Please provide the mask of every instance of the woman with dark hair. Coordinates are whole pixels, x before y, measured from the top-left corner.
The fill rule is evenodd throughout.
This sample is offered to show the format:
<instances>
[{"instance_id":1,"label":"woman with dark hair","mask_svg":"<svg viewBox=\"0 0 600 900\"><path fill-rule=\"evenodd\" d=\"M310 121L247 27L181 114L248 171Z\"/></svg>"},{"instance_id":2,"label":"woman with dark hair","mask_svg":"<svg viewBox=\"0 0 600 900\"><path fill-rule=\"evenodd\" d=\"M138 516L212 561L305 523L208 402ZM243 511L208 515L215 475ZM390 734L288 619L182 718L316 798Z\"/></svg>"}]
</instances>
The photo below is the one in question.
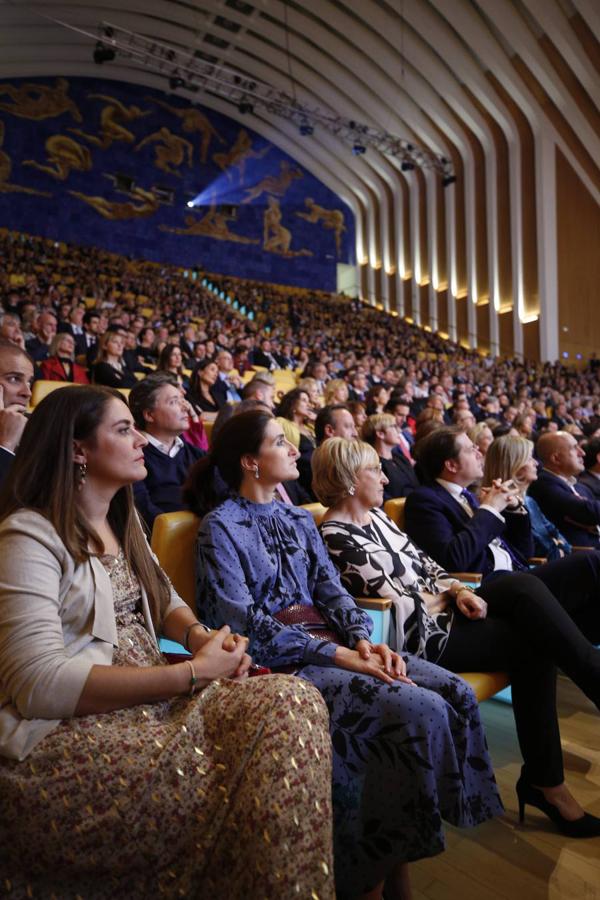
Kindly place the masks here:
<instances>
[{"instance_id":1,"label":"woman with dark hair","mask_svg":"<svg viewBox=\"0 0 600 900\"><path fill-rule=\"evenodd\" d=\"M188 394L188 398L194 407L200 411L218 414L219 406L214 397L211 390L217 381L218 375L218 368L215 362L210 359L204 359L195 366L191 376Z\"/></svg>"},{"instance_id":2,"label":"woman with dark hair","mask_svg":"<svg viewBox=\"0 0 600 900\"><path fill-rule=\"evenodd\" d=\"M314 449L314 431L313 424L316 417L310 402L310 398L308 392L300 388L294 388L286 393L282 398L276 410L276 415L294 422L307 443ZM303 451L301 440L300 452L302 455Z\"/></svg>"},{"instance_id":3,"label":"woman with dark hair","mask_svg":"<svg viewBox=\"0 0 600 900\"><path fill-rule=\"evenodd\" d=\"M183 364L183 357L181 349L178 344L169 343L164 347L159 356L156 371L159 372L165 372L174 376L177 380L178 384L186 390L188 389L188 382L184 375Z\"/></svg>"},{"instance_id":4,"label":"woman with dark hair","mask_svg":"<svg viewBox=\"0 0 600 900\"><path fill-rule=\"evenodd\" d=\"M67 387L44 398L28 422L0 506L0 838L2 875L12 896L85 897L91 900L196 897L309 897L313 891L332 900L330 837L330 774L326 711L317 691L287 677L248 679L247 640L224 628L211 633L176 594L150 552L133 505L131 484L146 476L142 452L146 439L134 428L131 413L119 393L103 388ZM183 661L169 666L159 651L156 635L161 633L185 645L191 654ZM281 706L296 712L282 722Z\"/></svg>"},{"instance_id":5,"label":"woman with dark hair","mask_svg":"<svg viewBox=\"0 0 600 900\"><path fill-rule=\"evenodd\" d=\"M93 384L117 388L132 388L137 382L134 373L129 370L123 358L124 348L124 339L117 331L108 331L99 339L99 346L95 361L91 368Z\"/></svg>"},{"instance_id":6,"label":"woman with dark hair","mask_svg":"<svg viewBox=\"0 0 600 900\"><path fill-rule=\"evenodd\" d=\"M380 897L383 880L387 877L386 897L408 897L406 862L438 853L444 848L441 817L457 825L473 825L501 812L475 698L463 680L410 656L407 663L384 644L371 643L372 622L342 586L308 512L272 499L278 483L297 477L297 449L286 440L281 426L268 412L250 411L231 418L218 433L209 455L195 464L188 483L187 502L202 514L217 503L213 487L216 470L234 494L203 518L198 538L197 603L208 623L244 628L258 662L280 671L290 671L318 686L329 707L334 755L333 794L337 897Z\"/></svg>"},{"instance_id":7,"label":"woman with dark hair","mask_svg":"<svg viewBox=\"0 0 600 900\"><path fill-rule=\"evenodd\" d=\"M485 580L477 594L450 576L403 533L379 507L387 480L374 449L364 442L332 438L322 444L313 455L314 489L320 501L328 507L321 526L322 536L345 585L357 596L377 596L393 599L395 612L392 645L400 651L407 650L453 671L508 671L511 677L515 723L525 764L517 786L521 819L526 802L542 810L569 837L590 837L600 835L600 820L585 813L565 785L556 701L556 665L560 666L599 708L600 704L600 650L594 648L543 583L531 574L509 573Z\"/></svg>"}]
</instances>

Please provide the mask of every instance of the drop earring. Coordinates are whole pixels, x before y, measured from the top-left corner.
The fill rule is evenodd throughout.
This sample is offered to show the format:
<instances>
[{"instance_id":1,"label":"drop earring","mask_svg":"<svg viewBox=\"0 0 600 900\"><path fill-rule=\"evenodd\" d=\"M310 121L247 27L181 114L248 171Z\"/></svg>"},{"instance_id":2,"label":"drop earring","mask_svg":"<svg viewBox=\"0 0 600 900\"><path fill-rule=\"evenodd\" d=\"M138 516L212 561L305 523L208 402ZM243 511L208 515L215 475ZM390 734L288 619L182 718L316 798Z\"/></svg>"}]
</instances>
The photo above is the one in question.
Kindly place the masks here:
<instances>
[{"instance_id":1,"label":"drop earring","mask_svg":"<svg viewBox=\"0 0 600 900\"><path fill-rule=\"evenodd\" d=\"M85 462L78 465L77 470L76 476L79 488L83 487L85 483L87 475L87 465Z\"/></svg>"},{"instance_id":2,"label":"drop earring","mask_svg":"<svg viewBox=\"0 0 600 900\"><path fill-rule=\"evenodd\" d=\"M260 477L260 475L258 465L257 465L254 471L254 476L257 481Z\"/></svg>"},{"instance_id":3,"label":"drop earring","mask_svg":"<svg viewBox=\"0 0 600 900\"><path fill-rule=\"evenodd\" d=\"M348 490L348 495L350 496L354 496L355 494L355 489L354 485L351 485Z\"/></svg>"}]
</instances>

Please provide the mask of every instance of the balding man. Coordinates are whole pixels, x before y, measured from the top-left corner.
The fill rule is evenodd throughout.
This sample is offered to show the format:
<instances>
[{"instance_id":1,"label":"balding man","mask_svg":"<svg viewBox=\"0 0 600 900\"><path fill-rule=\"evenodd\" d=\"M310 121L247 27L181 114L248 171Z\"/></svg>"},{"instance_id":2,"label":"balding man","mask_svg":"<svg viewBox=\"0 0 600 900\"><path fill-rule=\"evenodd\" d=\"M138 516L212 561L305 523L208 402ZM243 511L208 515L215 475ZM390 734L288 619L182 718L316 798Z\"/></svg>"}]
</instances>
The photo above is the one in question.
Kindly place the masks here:
<instances>
[{"instance_id":1,"label":"balding man","mask_svg":"<svg viewBox=\"0 0 600 900\"><path fill-rule=\"evenodd\" d=\"M584 468L584 453L573 436L568 433L559 431L542 435L537 442L536 451L543 467L537 481L531 485L529 492L539 505L544 513L559 529L571 544L600 549L600 501L595 499L587 486L577 481L577 477Z\"/></svg>"},{"instance_id":2,"label":"balding man","mask_svg":"<svg viewBox=\"0 0 600 900\"><path fill-rule=\"evenodd\" d=\"M16 345L0 339L0 485L8 474L27 420L23 414L29 402L34 371L33 364L27 353Z\"/></svg>"}]
</instances>

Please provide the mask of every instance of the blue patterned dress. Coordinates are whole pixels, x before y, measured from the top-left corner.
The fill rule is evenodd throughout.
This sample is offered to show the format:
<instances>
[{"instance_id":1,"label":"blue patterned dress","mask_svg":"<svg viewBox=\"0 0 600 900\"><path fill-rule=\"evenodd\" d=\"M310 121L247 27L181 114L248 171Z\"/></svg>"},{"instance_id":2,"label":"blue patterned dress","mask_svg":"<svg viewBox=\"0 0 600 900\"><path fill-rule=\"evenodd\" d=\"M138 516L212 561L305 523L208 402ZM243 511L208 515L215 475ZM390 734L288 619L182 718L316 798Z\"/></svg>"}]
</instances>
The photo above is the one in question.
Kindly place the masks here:
<instances>
[{"instance_id":1,"label":"blue patterned dress","mask_svg":"<svg viewBox=\"0 0 600 900\"><path fill-rule=\"evenodd\" d=\"M457 676L409 654L408 673L417 685L391 684L334 666L335 645L310 636L301 625L282 625L273 615L295 604L314 605L351 649L360 638L368 638L373 624L344 589L308 511L278 503L258 504L239 498L228 500L203 519L198 541L197 599L202 620L216 628L226 624L250 637L250 651L256 662L271 667L296 666L298 675L317 686L329 707L334 755L333 787L336 885L339 898L354 897L374 887L396 863L435 855L444 849L442 818L457 826L474 826L502 812L476 700L469 686Z\"/></svg>"}]
</instances>

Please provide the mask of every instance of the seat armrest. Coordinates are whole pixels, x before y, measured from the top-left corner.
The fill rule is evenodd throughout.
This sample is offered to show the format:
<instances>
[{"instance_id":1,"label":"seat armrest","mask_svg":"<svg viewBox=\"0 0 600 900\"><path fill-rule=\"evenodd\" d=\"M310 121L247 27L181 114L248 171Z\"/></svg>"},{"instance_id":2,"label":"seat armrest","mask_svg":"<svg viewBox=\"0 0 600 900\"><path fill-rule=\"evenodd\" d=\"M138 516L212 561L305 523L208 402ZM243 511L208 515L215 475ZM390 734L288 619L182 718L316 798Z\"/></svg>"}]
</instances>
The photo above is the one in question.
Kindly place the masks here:
<instances>
[{"instance_id":1,"label":"seat armrest","mask_svg":"<svg viewBox=\"0 0 600 900\"><path fill-rule=\"evenodd\" d=\"M367 610L380 611L382 612L391 608L392 604L392 600L388 598L377 598L379 597L367 598L355 598L355 602L359 608Z\"/></svg>"},{"instance_id":2,"label":"seat armrest","mask_svg":"<svg viewBox=\"0 0 600 900\"><path fill-rule=\"evenodd\" d=\"M473 584L480 585L482 580L482 573L464 572L451 572L453 573L448 573L451 577L459 581L465 582Z\"/></svg>"},{"instance_id":3,"label":"seat armrest","mask_svg":"<svg viewBox=\"0 0 600 900\"><path fill-rule=\"evenodd\" d=\"M595 548L588 546L572 546L572 552L593 552Z\"/></svg>"},{"instance_id":4,"label":"seat armrest","mask_svg":"<svg viewBox=\"0 0 600 900\"><path fill-rule=\"evenodd\" d=\"M528 560L528 564L531 566L544 565L547 561L547 557L530 557Z\"/></svg>"}]
</instances>

